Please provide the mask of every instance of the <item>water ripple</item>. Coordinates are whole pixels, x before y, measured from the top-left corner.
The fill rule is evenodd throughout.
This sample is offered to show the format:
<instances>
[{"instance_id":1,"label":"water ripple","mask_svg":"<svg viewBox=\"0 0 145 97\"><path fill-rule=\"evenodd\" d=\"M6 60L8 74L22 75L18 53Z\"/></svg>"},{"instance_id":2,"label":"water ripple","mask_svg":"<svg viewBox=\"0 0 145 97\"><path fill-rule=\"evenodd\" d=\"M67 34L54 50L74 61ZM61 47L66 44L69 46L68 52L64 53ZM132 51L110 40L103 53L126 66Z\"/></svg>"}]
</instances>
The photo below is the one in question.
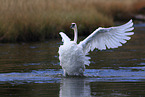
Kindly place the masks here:
<instances>
[{"instance_id":1,"label":"water ripple","mask_svg":"<svg viewBox=\"0 0 145 97\"><path fill-rule=\"evenodd\" d=\"M14 73L16 72L10 73L1 73L0 76L0 84L9 83L13 84L17 84L34 83L59 83L64 76L62 75L63 73L62 69L48 69L46 70L39 70L37 71L35 70L31 72L21 73ZM131 68L120 67L120 69L119 70L109 69L86 69L85 73L85 77L88 81L89 82L98 82L102 81L107 82L114 82L129 81L133 82L136 81L141 81L145 80L145 72L143 71L132 71L129 69L141 69L138 67L129 67ZM145 67L144 68L145 70Z\"/></svg>"}]
</instances>

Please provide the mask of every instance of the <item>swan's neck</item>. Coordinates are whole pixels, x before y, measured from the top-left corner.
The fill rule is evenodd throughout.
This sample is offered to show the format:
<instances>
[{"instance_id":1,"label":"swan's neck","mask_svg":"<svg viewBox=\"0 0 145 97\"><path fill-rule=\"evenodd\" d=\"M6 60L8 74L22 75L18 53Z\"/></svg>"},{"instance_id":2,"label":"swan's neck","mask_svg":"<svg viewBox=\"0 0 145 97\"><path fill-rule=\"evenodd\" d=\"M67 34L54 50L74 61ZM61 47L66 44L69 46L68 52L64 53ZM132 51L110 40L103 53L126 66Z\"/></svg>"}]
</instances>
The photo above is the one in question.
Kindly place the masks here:
<instances>
[{"instance_id":1,"label":"swan's neck","mask_svg":"<svg viewBox=\"0 0 145 97\"><path fill-rule=\"evenodd\" d=\"M77 40L78 34L77 27L75 27L74 30L74 42L78 43L77 42Z\"/></svg>"}]
</instances>

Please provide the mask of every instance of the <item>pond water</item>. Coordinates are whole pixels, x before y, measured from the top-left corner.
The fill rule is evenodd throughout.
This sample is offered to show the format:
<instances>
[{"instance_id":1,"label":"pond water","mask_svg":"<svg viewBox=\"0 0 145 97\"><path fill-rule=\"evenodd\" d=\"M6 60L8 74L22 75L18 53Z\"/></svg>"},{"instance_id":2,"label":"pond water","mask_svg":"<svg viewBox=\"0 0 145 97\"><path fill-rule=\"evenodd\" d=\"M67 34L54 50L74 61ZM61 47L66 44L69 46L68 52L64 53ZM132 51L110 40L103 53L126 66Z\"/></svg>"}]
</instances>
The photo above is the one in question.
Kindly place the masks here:
<instances>
[{"instance_id":1,"label":"pond water","mask_svg":"<svg viewBox=\"0 0 145 97\"><path fill-rule=\"evenodd\" d=\"M85 77L82 78L76 77L67 78L63 77L63 71L59 65L58 54L58 48L61 43L61 40L53 40L45 42L34 43L30 43L0 44L0 96L3 97L11 96L18 97L30 96L33 97L90 97L107 96L114 97L130 96L130 97L134 96L143 97L145 94L145 35L145 24L135 24L135 33L130 41L118 49L114 49L102 51L95 50L92 52L90 52L91 62L90 66L87 66L85 72Z\"/></svg>"}]
</instances>

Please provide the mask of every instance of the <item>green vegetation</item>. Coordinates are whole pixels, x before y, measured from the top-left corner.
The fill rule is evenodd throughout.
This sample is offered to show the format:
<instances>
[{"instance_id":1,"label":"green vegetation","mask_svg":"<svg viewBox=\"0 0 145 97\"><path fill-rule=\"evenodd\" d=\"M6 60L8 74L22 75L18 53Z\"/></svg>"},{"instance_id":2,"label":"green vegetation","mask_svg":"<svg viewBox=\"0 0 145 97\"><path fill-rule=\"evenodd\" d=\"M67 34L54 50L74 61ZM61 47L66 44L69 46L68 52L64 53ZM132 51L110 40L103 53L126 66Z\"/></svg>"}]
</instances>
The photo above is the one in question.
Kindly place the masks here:
<instances>
[{"instance_id":1,"label":"green vegetation","mask_svg":"<svg viewBox=\"0 0 145 97\"><path fill-rule=\"evenodd\" d=\"M138 12L139 9L145 6L145 1L143 0L0 0L0 42L13 42L26 41L24 42L33 41L42 41L48 39L55 38L59 37L59 32L62 31L66 32L69 36L73 34L69 27L70 26L72 22L76 22L78 24L79 34L83 35L87 35L98 27L101 26L112 26L114 21L114 19L120 20L124 20L125 19L129 20L131 15Z\"/></svg>"}]
</instances>

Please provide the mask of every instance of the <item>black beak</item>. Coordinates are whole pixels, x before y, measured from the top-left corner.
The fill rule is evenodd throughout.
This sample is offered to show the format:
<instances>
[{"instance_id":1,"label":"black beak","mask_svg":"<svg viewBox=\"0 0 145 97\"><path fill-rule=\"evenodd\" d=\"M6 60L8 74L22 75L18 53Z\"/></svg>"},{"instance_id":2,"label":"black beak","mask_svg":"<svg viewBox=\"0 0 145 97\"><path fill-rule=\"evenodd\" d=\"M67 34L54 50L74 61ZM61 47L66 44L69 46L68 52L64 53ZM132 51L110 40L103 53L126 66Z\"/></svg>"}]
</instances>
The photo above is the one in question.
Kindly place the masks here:
<instances>
[{"instance_id":1,"label":"black beak","mask_svg":"<svg viewBox=\"0 0 145 97\"><path fill-rule=\"evenodd\" d=\"M70 28L72 29L73 27L71 24Z\"/></svg>"}]
</instances>

